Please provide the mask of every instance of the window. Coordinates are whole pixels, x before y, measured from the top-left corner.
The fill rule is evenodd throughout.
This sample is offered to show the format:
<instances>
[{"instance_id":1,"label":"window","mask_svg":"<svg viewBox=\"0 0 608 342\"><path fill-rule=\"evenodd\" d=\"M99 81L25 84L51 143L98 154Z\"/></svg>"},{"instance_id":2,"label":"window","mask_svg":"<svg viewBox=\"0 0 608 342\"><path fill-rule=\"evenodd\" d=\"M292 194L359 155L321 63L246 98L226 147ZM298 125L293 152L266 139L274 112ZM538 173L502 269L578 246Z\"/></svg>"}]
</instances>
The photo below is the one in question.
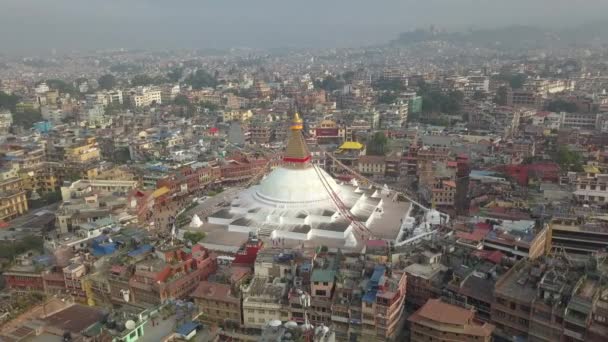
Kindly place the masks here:
<instances>
[{"instance_id":1,"label":"window","mask_svg":"<svg viewBox=\"0 0 608 342\"><path fill-rule=\"evenodd\" d=\"M325 286L328 286L330 284L327 282L323 282L324 287Z\"/></svg>"}]
</instances>

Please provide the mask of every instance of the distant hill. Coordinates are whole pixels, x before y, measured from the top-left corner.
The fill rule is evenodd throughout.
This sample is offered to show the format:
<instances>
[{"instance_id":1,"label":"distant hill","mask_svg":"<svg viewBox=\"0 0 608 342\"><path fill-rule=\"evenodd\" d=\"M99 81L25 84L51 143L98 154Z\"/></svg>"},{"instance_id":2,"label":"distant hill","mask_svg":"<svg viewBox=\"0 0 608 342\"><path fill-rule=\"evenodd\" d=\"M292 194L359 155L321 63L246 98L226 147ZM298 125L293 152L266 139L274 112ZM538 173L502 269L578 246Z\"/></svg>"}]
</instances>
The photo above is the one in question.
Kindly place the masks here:
<instances>
[{"instance_id":1,"label":"distant hill","mask_svg":"<svg viewBox=\"0 0 608 342\"><path fill-rule=\"evenodd\" d=\"M553 47L562 47L576 45L587 45L591 43L608 43L608 21L598 21L571 28L559 29L552 29L529 26L513 26L491 29L480 29L458 32L440 32L420 29L402 33L397 39L392 41L391 45L404 46L425 42L438 41L482 47L489 47L503 49L523 49Z\"/></svg>"}]
</instances>

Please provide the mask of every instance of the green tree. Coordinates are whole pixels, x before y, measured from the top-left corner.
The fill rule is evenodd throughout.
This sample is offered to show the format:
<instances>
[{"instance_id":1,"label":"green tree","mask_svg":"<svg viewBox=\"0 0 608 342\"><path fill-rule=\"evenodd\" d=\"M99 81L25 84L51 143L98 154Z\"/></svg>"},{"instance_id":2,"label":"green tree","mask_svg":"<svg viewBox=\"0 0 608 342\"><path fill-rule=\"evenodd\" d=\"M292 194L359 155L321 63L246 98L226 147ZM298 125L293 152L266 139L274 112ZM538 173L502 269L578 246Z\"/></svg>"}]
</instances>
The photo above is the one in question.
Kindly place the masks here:
<instances>
[{"instance_id":1,"label":"green tree","mask_svg":"<svg viewBox=\"0 0 608 342\"><path fill-rule=\"evenodd\" d=\"M205 234L204 232L196 232L186 231L183 236L184 239L191 242L193 245L204 239L206 235Z\"/></svg>"},{"instance_id":2,"label":"green tree","mask_svg":"<svg viewBox=\"0 0 608 342\"><path fill-rule=\"evenodd\" d=\"M101 89L110 90L115 87L116 83L116 80L114 76L110 74L105 74L98 79L98 84Z\"/></svg>"},{"instance_id":3,"label":"green tree","mask_svg":"<svg viewBox=\"0 0 608 342\"><path fill-rule=\"evenodd\" d=\"M478 101L483 100L486 98L486 94L482 91L475 91L473 95L472 96L473 99Z\"/></svg>"},{"instance_id":4,"label":"green tree","mask_svg":"<svg viewBox=\"0 0 608 342\"><path fill-rule=\"evenodd\" d=\"M181 68L177 67L179 68L174 68L167 73L167 79L171 82L175 83L179 81L183 75L183 68Z\"/></svg>"},{"instance_id":5,"label":"green tree","mask_svg":"<svg viewBox=\"0 0 608 342\"><path fill-rule=\"evenodd\" d=\"M494 99L494 102L499 105L503 106L507 105L507 99L508 91L507 87L503 86L502 86L497 89L496 95Z\"/></svg>"},{"instance_id":6,"label":"green tree","mask_svg":"<svg viewBox=\"0 0 608 342\"><path fill-rule=\"evenodd\" d=\"M14 95L10 95L3 92L0 92L0 108L8 109L9 110L13 112L15 111L17 103L18 103L20 99L19 96Z\"/></svg>"},{"instance_id":7,"label":"green tree","mask_svg":"<svg viewBox=\"0 0 608 342\"><path fill-rule=\"evenodd\" d=\"M190 101L187 96L183 95L184 94L179 94L175 97L174 102L174 104L182 106L186 106L190 105Z\"/></svg>"},{"instance_id":8,"label":"green tree","mask_svg":"<svg viewBox=\"0 0 608 342\"><path fill-rule=\"evenodd\" d=\"M319 81L318 80L314 82L315 87L319 89L322 89L328 92L332 92L340 88L344 85L344 82L338 79L331 75L327 75L323 80Z\"/></svg>"},{"instance_id":9,"label":"green tree","mask_svg":"<svg viewBox=\"0 0 608 342\"><path fill-rule=\"evenodd\" d=\"M375 132L367 144L366 153L367 155L383 156L386 154L388 146L388 140L384 132Z\"/></svg>"},{"instance_id":10,"label":"green tree","mask_svg":"<svg viewBox=\"0 0 608 342\"><path fill-rule=\"evenodd\" d=\"M149 75L143 74L138 74L140 75L135 75L131 80L131 85L134 86L142 86L159 85L165 83L166 79L164 77L160 76L150 77Z\"/></svg>"},{"instance_id":11,"label":"green tree","mask_svg":"<svg viewBox=\"0 0 608 342\"><path fill-rule=\"evenodd\" d=\"M34 109L32 110L27 110L22 113L13 113L13 124L21 126L27 129L31 128L33 125L35 123L43 120L40 110Z\"/></svg>"},{"instance_id":12,"label":"green tree","mask_svg":"<svg viewBox=\"0 0 608 342\"><path fill-rule=\"evenodd\" d=\"M583 165L580 154L569 150L567 147L560 147L557 152L555 160L562 168L568 171L572 171L579 172L583 170Z\"/></svg>"},{"instance_id":13,"label":"green tree","mask_svg":"<svg viewBox=\"0 0 608 342\"><path fill-rule=\"evenodd\" d=\"M376 89L381 90L391 91L398 92L404 91L406 88L401 80L393 79L386 79L382 78L375 82L374 82L372 86Z\"/></svg>"},{"instance_id":14,"label":"green tree","mask_svg":"<svg viewBox=\"0 0 608 342\"><path fill-rule=\"evenodd\" d=\"M202 69L198 69L195 73L191 74L187 79L186 77L185 83L191 85L193 89L200 89L209 87L214 89L217 85L217 79L212 75L206 71Z\"/></svg>"},{"instance_id":15,"label":"green tree","mask_svg":"<svg viewBox=\"0 0 608 342\"><path fill-rule=\"evenodd\" d=\"M378 99L378 103L383 104L390 104L395 103L397 99L397 95L394 94L389 92L385 92L387 93L383 93Z\"/></svg>"},{"instance_id":16,"label":"green tree","mask_svg":"<svg viewBox=\"0 0 608 342\"><path fill-rule=\"evenodd\" d=\"M49 79L45 81L49 88L55 90L59 91L60 93L75 94L77 93L76 88L71 84L59 79Z\"/></svg>"},{"instance_id":17,"label":"green tree","mask_svg":"<svg viewBox=\"0 0 608 342\"><path fill-rule=\"evenodd\" d=\"M509 82L510 86L514 89L518 89L522 88L527 78L528 77L524 74L515 74L510 77Z\"/></svg>"},{"instance_id":18,"label":"green tree","mask_svg":"<svg viewBox=\"0 0 608 342\"><path fill-rule=\"evenodd\" d=\"M572 113L577 112L578 109L576 104L562 99L557 99L549 102L545 105L545 109L548 111L555 112L565 112Z\"/></svg>"}]
</instances>

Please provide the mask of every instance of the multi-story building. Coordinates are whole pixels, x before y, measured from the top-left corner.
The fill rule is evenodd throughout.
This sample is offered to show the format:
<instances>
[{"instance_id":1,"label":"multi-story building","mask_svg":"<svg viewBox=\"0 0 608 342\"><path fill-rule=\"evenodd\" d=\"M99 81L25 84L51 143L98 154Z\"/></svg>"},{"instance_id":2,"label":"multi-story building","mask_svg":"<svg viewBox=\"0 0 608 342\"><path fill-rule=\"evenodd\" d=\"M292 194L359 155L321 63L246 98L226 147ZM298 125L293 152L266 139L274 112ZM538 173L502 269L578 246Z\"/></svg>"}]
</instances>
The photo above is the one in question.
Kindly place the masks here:
<instances>
[{"instance_id":1,"label":"multi-story building","mask_svg":"<svg viewBox=\"0 0 608 342\"><path fill-rule=\"evenodd\" d=\"M603 280L606 270L603 264L597 263L593 257L579 259L579 263L573 263L568 255L562 254L532 261L524 260L520 261L506 273L498 279L495 288L495 298L492 307L492 321L497 326L496 335L502 338L526 339L532 341L586 341L598 339L597 332L606 328L606 322L601 319L595 319L595 315L602 316L606 305L605 284Z\"/></svg>"},{"instance_id":2,"label":"multi-story building","mask_svg":"<svg viewBox=\"0 0 608 342\"><path fill-rule=\"evenodd\" d=\"M63 273L65 288L71 295L82 300L86 297L85 290L82 282L83 278L86 274L86 265L77 263L73 263L63 268Z\"/></svg>"},{"instance_id":3,"label":"multi-story building","mask_svg":"<svg viewBox=\"0 0 608 342\"><path fill-rule=\"evenodd\" d=\"M542 94L538 92L533 90L517 89L510 89L507 93L507 105L514 107L526 107L539 109L543 106L544 100Z\"/></svg>"},{"instance_id":4,"label":"multi-story building","mask_svg":"<svg viewBox=\"0 0 608 342\"><path fill-rule=\"evenodd\" d=\"M0 134L1 134L5 135L9 133L10 127L12 126L13 120L11 112L7 110L1 109L0 110Z\"/></svg>"},{"instance_id":5,"label":"multi-story building","mask_svg":"<svg viewBox=\"0 0 608 342\"><path fill-rule=\"evenodd\" d=\"M156 258L151 258L136 262L134 266L135 270L129 281L130 296L132 301L143 305L157 305L171 299L180 299L188 297L202 281L207 279L208 275L215 271L215 263L208 251L198 244L190 249L178 246L169 246L157 248L154 254Z\"/></svg>"},{"instance_id":6,"label":"multi-story building","mask_svg":"<svg viewBox=\"0 0 608 342\"><path fill-rule=\"evenodd\" d=\"M228 324L231 322L237 325L243 324L242 313L242 307L240 293L234 290L232 286L228 284L224 284L202 281L191 295L199 309L200 314L199 317L202 321L213 324Z\"/></svg>"},{"instance_id":7,"label":"multi-story building","mask_svg":"<svg viewBox=\"0 0 608 342\"><path fill-rule=\"evenodd\" d=\"M145 107L149 106L153 104L162 104L162 92L159 88L153 87L139 87L130 91L129 96L132 105L136 107Z\"/></svg>"},{"instance_id":8,"label":"multi-story building","mask_svg":"<svg viewBox=\"0 0 608 342\"><path fill-rule=\"evenodd\" d=\"M578 176L575 183L576 185L576 189L573 193L574 199L583 202L595 203L602 204L608 202L608 174L600 174L596 172L587 172L579 176ZM590 170L592 167L588 167Z\"/></svg>"},{"instance_id":9,"label":"multi-story building","mask_svg":"<svg viewBox=\"0 0 608 342\"><path fill-rule=\"evenodd\" d=\"M386 170L386 164L384 156L380 156L364 155L365 156L360 156L357 165L359 173L367 176L371 176L374 178L381 178L385 176Z\"/></svg>"},{"instance_id":10,"label":"multi-story building","mask_svg":"<svg viewBox=\"0 0 608 342\"><path fill-rule=\"evenodd\" d=\"M28 210L28 206L26 192L23 186L23 181L17 177L14 177L0 181L0 220L5 221L9 221L27 212Z\"/></svg>"},{"instance_id":11,"label":"multi-story building","mask_svg":"<svg viewBox=\"0 0 608 342\"><path fill-rule=\"evenodd\" d=\"M254 121L249 124L249 133L250 141L255 143L266 144L270 143L272 138L272 128L270 124L265 122L259 121Z\"/></svg>"},{"instance_id":12,"label":"multi-story building","mask_svg":"<svg viewBox=\"0 0 608 342\"><path fill-rule=\"evenodd\" d=\"M491 324L487 323L480 323L474 320L474 311L457 306L445 303L438 299L430 299L417 311L408 318L410 325L410 341L416 342L437 341L443 342L460 341L483 341L488 342L492 341L492 334L495 327Z\"/></svg>"},{"instance_id":13,"label":"multi-story building","mask_svg":"<svg viewBox=\"0 0 608 342\"><path fill-rule=\"evenodd\" d=\"M549 227L536 227L535 221L525 220L516 221L504 220L500 220L484 238L483 244L483 248L487 250L498 250L506 254L511 257L535 259L545 254L550 238L548 237L549 231Z\"/></svg>"},{"instance_id":14,"label":"multi-story building","mask_svg":"<svg viewBox=\"0 0 608 342\"><path fill-rule=\"evenodd\" d=\"M260 328L266 325L266 323L273 320L286 321L289 317L288 308L283 301L287 291L287 283L279 282L280 278L275 278L274 282L267 277L255 276L251 281L249 285L243 289L243 324L247 327Z\"/></svg>"},{"instance_id":15,"label":"multi-story building","mask_svg":"<svg viewBox=\"0 0 608 342\"><path fill-rule=\"evenodd\" d=\"M595 220L590 217L585 218L571 217L554 217L549 225L550 227L550 248L555 251L563 250L571 254L589 254L604 250L608 247L608 225L603 220Z\"/></svg>"},{"instance_id":16,"label":"multi-story building","mask_svg":"<svg viewBox=\"0 0 608 342\"><path fill-rule=\"evenodd\" d=\"M223 121L223 122L227 122L238 121L243 122L247 121L253 117L253 112L250 110L231 110L227 111L224 111L222 115Z\"/></svg>"},{"instance_id":17,"label":"multi-story building","mask_svg":"<svg viewBox=\"0 0 608 342\"><path fill-rule=\"evenodd\" d=\"M336 340L347 340L359 337L363 339L374 341L389 341L397 339L399 322L402 320L408 279L405 273L394 271L382 265L374 266L361 261L355 256L345 256L340 262L335 282L335 288L330 309L332 324L336 332ZM357 286L357 284L367 284L364 288Z\"/></svg>"}]
</instances>

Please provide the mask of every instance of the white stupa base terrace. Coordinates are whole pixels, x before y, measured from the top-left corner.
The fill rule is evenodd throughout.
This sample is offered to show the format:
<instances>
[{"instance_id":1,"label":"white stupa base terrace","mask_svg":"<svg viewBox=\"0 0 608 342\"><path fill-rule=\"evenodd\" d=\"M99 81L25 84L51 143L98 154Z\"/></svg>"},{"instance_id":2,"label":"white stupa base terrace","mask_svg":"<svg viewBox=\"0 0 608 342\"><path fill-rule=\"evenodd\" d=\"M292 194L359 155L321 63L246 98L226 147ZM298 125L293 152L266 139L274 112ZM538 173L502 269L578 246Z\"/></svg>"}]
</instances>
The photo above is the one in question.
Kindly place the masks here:
<instances>
[{"instance_id":1,"label":"white stupa base terrace","mask_svg":"<svg viewBox=\"0 0 608 342\"><path fill-rule=\"evenodd\" d=\"M339 247L354 248L360 244L360 234L355 226L347 218L343 217L319 177L320 173L354 218L369 229L375 238L395 241L399 234L401 226L408 216L411 206L410 202L398 202L390 192L380 189L359 187L355 184L338 184L324 171L313 166L303 169L277 168L257 185L244 190L228 204L208 217L207 223L201 227L203 231L212 228L217 231L220 226L227 232L244 234L257 233L262 239L308 243L314 241L330 243Z\"/></svg>"}]
</instances>

